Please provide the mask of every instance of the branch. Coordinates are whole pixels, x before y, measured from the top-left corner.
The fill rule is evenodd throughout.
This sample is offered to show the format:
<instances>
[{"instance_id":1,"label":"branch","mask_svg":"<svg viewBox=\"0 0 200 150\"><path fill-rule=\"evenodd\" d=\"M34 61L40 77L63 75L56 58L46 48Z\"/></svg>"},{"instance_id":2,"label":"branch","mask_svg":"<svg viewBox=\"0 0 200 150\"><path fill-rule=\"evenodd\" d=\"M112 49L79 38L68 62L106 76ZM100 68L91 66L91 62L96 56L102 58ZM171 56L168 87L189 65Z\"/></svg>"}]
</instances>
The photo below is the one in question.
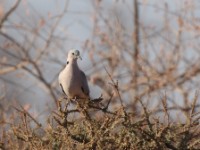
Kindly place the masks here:
<instances>
[{"instance_id":1,"label":"branch","mask_svg":"<svg viewBox=\"0 0 200 150\"><path fill-rule=\"evenodd\" d=\"M133 58L135 67L134 70L134 79L133 79L136 86L135 87L135 92L137 97L137 77L138 67L138 63L139 47L139 13L138 6L137 2L139 1L135 0L134 0L133 4L134 12L134 31L133 36L134 50L134 54Z\"/></svg>"},{"instance_id":2,"label":"branch","mask_svg":"<svg viewBox=\"0 0 200 150\"><path fill-rule=\"evenodd\" d=\"M20 112L27 115L28 116L39 126L37 127L42 127L42 124L37 121L32 115L31 117L31 114L23 108L24 107L20 105L20 106L22 110L18 109L17 107L13 106L13 108L19 112Z\"/></svg>"},{"instance_id":3,"label":"branch","mask_svg":"<svg viewBox=\"0 0 200 150\"><path fill-rule=\"evenodd\" d=\"M12 13L13 12L14 12L19 5L21 1L22 0L17 0L17 1L14 5L3 17L0 21L0 30L2 28L3 24L8 18Z\"/></svg>"},{"instance_id":4,"label":"branch","mask_svg":"<svg viewBox=\"0 0 200 150\"><path fill-rule=\"evenodd\" d=\"M0 70L0 75L6 74L16 70L20 68L26 67L25 66L29 63L25 61L23 61L14 66L11 66L3 68ZM0 63L0 65L1 65L1 64Z\"/></svg>"}]
</instances>

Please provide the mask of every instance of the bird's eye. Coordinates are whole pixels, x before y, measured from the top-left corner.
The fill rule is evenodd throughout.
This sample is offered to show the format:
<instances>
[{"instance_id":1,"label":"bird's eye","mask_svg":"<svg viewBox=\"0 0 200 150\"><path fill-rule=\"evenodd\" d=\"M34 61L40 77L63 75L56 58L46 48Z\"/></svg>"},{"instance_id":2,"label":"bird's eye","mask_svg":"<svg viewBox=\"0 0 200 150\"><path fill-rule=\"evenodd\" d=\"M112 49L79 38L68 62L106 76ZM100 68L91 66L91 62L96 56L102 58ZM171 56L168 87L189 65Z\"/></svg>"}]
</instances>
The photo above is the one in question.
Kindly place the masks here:
<instances>
[{"instance_id":1,"label":"bird's eye","mask_svg":"<svg viewBox=\"0 0 200 150\"><path fill-rule=\"evenodd\" d=\"M74 53L71 54L74 55Z\"/></svg>"}]
</instances>

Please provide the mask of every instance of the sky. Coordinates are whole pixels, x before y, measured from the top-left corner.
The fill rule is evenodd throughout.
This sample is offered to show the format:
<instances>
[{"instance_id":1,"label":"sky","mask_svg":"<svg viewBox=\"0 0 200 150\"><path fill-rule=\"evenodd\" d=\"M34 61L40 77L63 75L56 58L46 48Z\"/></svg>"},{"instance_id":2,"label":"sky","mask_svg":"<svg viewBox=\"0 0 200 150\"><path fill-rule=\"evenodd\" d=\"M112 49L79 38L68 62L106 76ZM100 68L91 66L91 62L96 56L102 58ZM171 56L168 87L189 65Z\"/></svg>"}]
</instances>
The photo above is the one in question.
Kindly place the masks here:
<instances>
[{"instance_id":1,"label":"sky","mask_svg":"<svg viewBox=\"0 0 200 150\"><path fill-rule=\"evenodd\" d=\"M59 16L66 8L66 12L58 24L58 26L54 32L59 38L70 37L59 41L55 38L54 39L56 44L50 46L51 53L47 55L53 60L58 58L61 62L60 66L52 64L50 68L46 69L45 66L49 65L47 60L44 65L44 72L50 82L54 76L59 73L65 63L67 52L70 49L75 48L80 50L83 58L83 60L80 64L81 68L87 73L90 73L91 63L86 59L89 57L87 53L83 48L85 43L88 39L93 40L93 27L95 24L96 11L95 2L98 3L97 0L59 0L22 0L22 2L14 14L9 17L9 23L13 23L16 25L26 24L24 27L41 26L39 31L44 38L49 34L49 30L59 17ZM145 25L152 29L152 33L161 30L163 26L163 21L164 9L166 9L170 12L168 17L171 23L174 27L174 32L176 31L177 25L177 20L170 16L178 15L177 12L185 10L194 9L194 14L185 14L185 17L190 17L190 15L199 16L200 12L199 6L200 2L197 1L192 3L188 0L165 0L161 2L160 0L139 0L140 12L140 21ZM112 16L116 18L122 19L122 23L124 27L133 30L133 23L130 17L133 13L132 6L133 6L132 1L126 0L101 0L100 7L106 16ZM16 93L18 99L28 100L36 108L44 105L49 102L49 98L44 94L45 90L42 85L39 85L39 88L31 88L36 86L36 82L32 81L22 85L24 87ZM12 6L15 1L13 0L3 0L2 3L5 13ZM19 34L19 31L13 30L8 30L7 32L17 38L21 43L24 39ZM8 75L6 78L18 84L20 84L24 79L17 80L12 78L12 75ZM100 94L101 90L92 88L95 96ZM42 47L44 44L40 38L36 42ZM34 38L26 32L30 40ZM33 55L36 55L33 49ZM27 80L32 77L26 77ZM188 6L184 4L188 2ZM148 33L151 34L151 29ZM35 96L39 97L36 100ZM41 87L44 90L40 90ZM189 55L191 55L190 51Z\"/></svg>"}]
</instances>

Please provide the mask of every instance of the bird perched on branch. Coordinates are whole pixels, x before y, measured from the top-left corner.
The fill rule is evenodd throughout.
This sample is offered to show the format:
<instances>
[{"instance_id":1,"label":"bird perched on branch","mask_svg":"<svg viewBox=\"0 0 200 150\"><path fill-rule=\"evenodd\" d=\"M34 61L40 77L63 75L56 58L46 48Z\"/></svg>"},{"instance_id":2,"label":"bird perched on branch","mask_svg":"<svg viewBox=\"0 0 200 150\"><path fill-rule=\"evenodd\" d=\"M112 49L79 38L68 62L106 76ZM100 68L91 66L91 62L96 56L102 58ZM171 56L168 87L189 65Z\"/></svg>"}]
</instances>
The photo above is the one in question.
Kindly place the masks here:
<instances>
[{"instance_id":1,"label":"bird perched on branch","mask_svg":"<svg viewBox=\"0 0 200 150\"><path fill-rule=\"evenodd\" d=\"M89 88L87 80L85 73L81 70L79 69L77 61L78 59L82 59L78 50L70 50L68 53L67 62L65 68L60 72L58 80L59 80L59 83L64 94L69 98L74 98L85 99L89 98Z\"/></svg>"}]
</instances>

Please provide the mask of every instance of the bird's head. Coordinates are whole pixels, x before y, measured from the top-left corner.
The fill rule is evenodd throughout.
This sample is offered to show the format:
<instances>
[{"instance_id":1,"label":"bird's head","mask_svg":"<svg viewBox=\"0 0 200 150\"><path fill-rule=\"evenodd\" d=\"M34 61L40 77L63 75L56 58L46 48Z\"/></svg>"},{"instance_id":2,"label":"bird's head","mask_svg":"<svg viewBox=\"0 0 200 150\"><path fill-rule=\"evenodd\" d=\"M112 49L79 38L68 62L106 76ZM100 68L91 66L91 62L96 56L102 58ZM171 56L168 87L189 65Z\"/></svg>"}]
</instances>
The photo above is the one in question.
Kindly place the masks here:
<instances>
[{"instance_id":1,"label":"bird's head","mask_svg":"<svg viewBox=\"0 0 200 150\"><path fill-rule=\"evenodd\" d=\"M73 49L69 51L68 54L68 60L77 60L78 58L82 60L82 58L81 58L79 50L77 50Z\"/></svg>"}]
</instances>

